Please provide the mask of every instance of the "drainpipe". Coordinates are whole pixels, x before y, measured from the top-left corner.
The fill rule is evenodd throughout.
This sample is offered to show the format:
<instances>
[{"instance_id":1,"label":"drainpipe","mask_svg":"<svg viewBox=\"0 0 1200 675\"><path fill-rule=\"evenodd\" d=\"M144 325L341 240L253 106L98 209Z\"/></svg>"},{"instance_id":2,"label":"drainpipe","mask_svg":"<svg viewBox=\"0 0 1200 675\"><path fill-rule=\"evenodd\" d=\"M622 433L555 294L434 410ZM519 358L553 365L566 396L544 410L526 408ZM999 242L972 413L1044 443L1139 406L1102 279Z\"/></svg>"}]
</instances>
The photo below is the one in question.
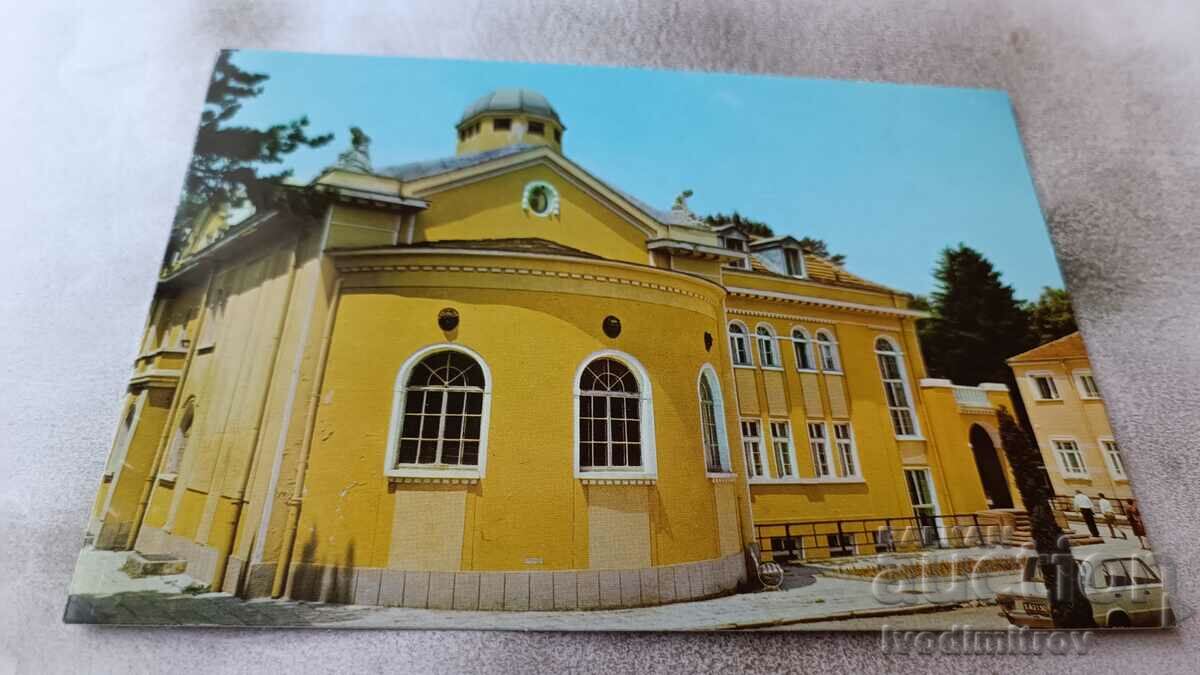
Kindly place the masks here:
<instances>
[{"instance_id":1,"label":"drainpipe","mask_svg":"<svg viewBox=\"0 0 1200 675\"><path fill-rule=\"evenodd\" d=\"M263 420L270 400L271 382L278 366L281 343L292 298L297 260L296 249L293 247L288 275L287 288L283 296L285 304L273 336L272 358L267 383L257 415L248 452L240 471L240 478L237 491L233 494L233 507L227 525L229 532L227 539L218 550L218 559L213 587L214 592L223 590L224 579L228 565L236 540L239 522L257 452Z\"/></svg>"},{"instance_id":2,"label":"drainpipe","mask_svg":"<svg viewBox=\"0 0 1200 675\"><path fill-rule=\"evenodd\" d=\"M189 346L172 399L168 416L156 448L155 456L141 492L130 531L123 549L130 550L134 548L153 487L159 473L182 394L205 321L207 302L215 275L215 269L210 267L208 278L203 296L199 305L199 314L194 335Z\"/></svg>"},{"instance_id":3,"label":"drainpipe","mask_svg":"<svg viewBox=\"0 0 1200 675\"><path fill-rule=\"evenodd\" d=\"M297 532L307 467L316 423L317 408L319 404L329 347L341 293L342 280L339 276L335 283L332 299L326 320L319 351L316 371L307 409L307 420L295 474L293 493L287 502L288 508L279 561L276 568L272 586L271 597L278 598L282 596Z\"/></svg>"}]
</instances>

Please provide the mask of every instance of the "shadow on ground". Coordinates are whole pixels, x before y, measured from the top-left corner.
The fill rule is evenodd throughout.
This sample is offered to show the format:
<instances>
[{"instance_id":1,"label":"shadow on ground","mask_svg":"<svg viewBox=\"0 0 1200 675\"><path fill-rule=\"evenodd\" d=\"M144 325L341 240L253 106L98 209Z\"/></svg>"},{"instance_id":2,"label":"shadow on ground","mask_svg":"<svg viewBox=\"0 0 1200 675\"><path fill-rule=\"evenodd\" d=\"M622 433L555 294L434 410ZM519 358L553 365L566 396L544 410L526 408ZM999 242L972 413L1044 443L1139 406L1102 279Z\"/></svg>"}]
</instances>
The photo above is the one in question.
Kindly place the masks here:
<instances>
[{"instance_id":1,"label":"shadow on ground","mask_svg":"<svg viewBox=\"0 0 1200 675\"><path fill-rule=\"evenodd\" d=\"M246 601L227 594L186 594L168 595L153 591L133 591L103 595L73 595L69 597L63 621L71 624L228 626L303 626L326 625L359 619L371 611L362 607L288 601Z\"/></svg>"}]
</instances>

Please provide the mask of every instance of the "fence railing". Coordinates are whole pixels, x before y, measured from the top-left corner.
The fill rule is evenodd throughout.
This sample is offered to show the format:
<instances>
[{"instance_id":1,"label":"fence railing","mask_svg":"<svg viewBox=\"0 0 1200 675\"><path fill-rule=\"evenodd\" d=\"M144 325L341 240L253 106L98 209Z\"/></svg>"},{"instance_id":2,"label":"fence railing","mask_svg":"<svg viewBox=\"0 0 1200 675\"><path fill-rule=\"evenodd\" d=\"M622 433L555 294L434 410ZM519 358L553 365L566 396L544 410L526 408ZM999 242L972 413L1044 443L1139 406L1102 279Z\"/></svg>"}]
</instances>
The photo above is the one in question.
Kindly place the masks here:
<instances>
[{"instance_id":1,"label":"fence railing","mask_svg":"<svg viewBox=\"0 0 1200 675\"><path fill-rule=\"evenodd\" d=\"M1057 511L1069 511L1073 512L1077 511L1074 505L1074 495L1054 495L1051 499L1051 507ZM1106 499L1112 503L1114 512L1117 516L1123 517L1127 517L1127 507L1131 504L1133 500L1108 496ZM1093 509L1097 516L1100 514L1099 497L1095 494L1087 495L1092 501Z\"/></svg>"},{"instance_id":2,"label":"fence railing","mask_svg":"<svg viewBox=\"0 0 1200 675\"><path fill-rule=\"evenodd\" d=\"M953 389L955 398L957 403L962 406L977 408L993 408L992 404L989 399L985 390L972 387L966 387L958 386Z\"/></svg>"},{"instance_id":3,"label":"fence railing","mask_svg":"<svg viewBox=\"0 0 1200 675\"><path fill-rule=\"evenodd\" d=\"M765 524L755 525L756 538L764 559L780 563L790 563L880 553L904 552L935 548L960 548L1004 543L1006 533L999 519L974 514L960 514Z\"/></svg>"}]
</instances>

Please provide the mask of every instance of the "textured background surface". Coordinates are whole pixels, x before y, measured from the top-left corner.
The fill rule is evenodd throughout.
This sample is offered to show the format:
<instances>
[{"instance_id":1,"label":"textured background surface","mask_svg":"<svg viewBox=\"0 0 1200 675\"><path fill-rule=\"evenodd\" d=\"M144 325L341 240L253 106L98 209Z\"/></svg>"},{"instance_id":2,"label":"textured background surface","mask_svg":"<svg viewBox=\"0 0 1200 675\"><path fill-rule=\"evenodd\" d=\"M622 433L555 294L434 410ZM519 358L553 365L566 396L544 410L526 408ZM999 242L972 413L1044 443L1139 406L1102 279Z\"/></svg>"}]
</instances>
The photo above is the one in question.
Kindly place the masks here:
<instances>
[{"instance_id":1,"label":"textured background surface","mask_svg":"<svg viewBox=\"0 0 1200 675\"><path fill-rule=\"evenodd\" d=\"M3 10L0 130L6 160L0 187L5 212L0 223L0 533L0 670L327 670L661 670L949 668L1025 672L1070 666L1091 671L1195 670L1200 619L1171 634L1128 634L1097 639L1092 654L1067 663L1052 657L983 659L950 656L901 661L879 655L877 635L602 635L101 629L59 624L66 587L148 301L215 49L237 47L705 69L1002 88L1011 92L1045 211L1056 213L1051 231L1153 536L1160 550L1179 561L1199 560L1197 499L1200 494L1200 231L1196 221L1200 185L1200 3L997 0L946 2L594 2L568 7L526 2L408 2L389 8L340 0L296 3L62 3L57 9L26 2ZM1193 605L1199 601L1194 580L1183 578L1179 592Z\"/></svg>"}]
</instances>

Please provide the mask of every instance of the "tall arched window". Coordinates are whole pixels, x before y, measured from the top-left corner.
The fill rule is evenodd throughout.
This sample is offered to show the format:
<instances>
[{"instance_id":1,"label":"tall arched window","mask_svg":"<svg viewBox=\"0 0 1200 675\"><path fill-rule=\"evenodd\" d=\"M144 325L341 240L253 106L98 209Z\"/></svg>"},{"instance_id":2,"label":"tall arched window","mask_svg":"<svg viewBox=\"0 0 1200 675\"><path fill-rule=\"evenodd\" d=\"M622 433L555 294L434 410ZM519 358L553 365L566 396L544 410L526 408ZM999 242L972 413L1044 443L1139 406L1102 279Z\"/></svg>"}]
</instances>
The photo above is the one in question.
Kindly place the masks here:
<instances>
[{"instance_id":1,"label":"tall arched window","mask_svg":"<svg viewBox=\"0 0 1200 675\"><path fill-rule=\"evenodd\" d=\"M918 435L915 415L912 406L901 351L889 340L880 336L875 342L875 350L891 419L896 437L912 437Z\"/></svg>"},{"instance_id":2,"label":"tall arched window","mask_svg":"<svg viewBox=\"0 0 1200 675\"><path fill-rule=\"evenodd\" d=\"M760 366L766 368L779 368L779 358L776 348L774 331L767 324L759 324L756 329L756 337L758 342L760 362Z\"/></svg>"},{"instance_id":3,"label":"tall arched window","mask_svg":"<svg viewBox=\"0 0 1200 675\"><path fill-rule=\"evenodd\" d=\"M731 351L731 355L734 365L738 365L749 366L753 365L749 344L749 339L745 327L738 323L730 323L728 329Z\"/></svg>"},{"instance_id":4,"label":"tall arched window","mask_svg":"<svg viewBox=\"0 0 1200 675\"><path fill-rule=\"evenodd\" d=\"M821 369L826 372L841 372L840 361L837 347L837 343L830 331L822 330L816 333L816 340L818 347L821 365Z\"/></svg>"},{"instance_id":5,"label":"tall arched window","mask_svg":"<svg viewBox=\"0 0 1200 675\"><path fill-rule=\"evenodd\" d=\"M398 377L392 436L392 452L387 470L394 475L405 475L414 469L440 471L460 469L475 470L481 468L486 446L487 421L490 399L490 378L485 366L477 356L458 346L442 345L421 350L404 365ZM395 421L397 416L401 419L398 427Z\"/></svg>"},{"instance_id":6,"label":"tall arched window","mask_svg":"<svg viewBox=\"0 0 1200 675\"><path fill-rule=\"evenodd\" d=\"M797 370L815 370L810 339L807 333L801 328L795 328L792 332L793 343L797 366Z\"/></svg>"},{"instance_id":7,"label":"tall arched window","mask_svg":"<svg viewBox=\"0 0 1200 675\"><path fill-rule=\"evenodd\" d=\"M641 470L643 465L643 437L642 392L639 379L627 365L613 358L604 357L593 360L585 366L578 380L578 442L580 470L613 470L618 471Z\"/></svg>"},{"instance_id":8,"label":"tall arched window","mask_svg":"<svg viewBox=\"0 0 1200 675\"><path fill-rule=\"evenodd\" d=\"M727 436L724 421L723 403L719 383L711 366L705 366L701 371L699 381L699 392L701 428L701 436L705 452L706 468L709 473L726 473L731 472Z\"/></svg>"},{"instance_id":9,"label":"tall arched window","mask_svg":"<svg viewBox=\"0 0 1200 675\"><path fill-rule=\"evenodd\" d=\"M195 410L195 400L193 396L185 403L180 417L180 421L172 438L166 459L160 475L175 476L179 471L186 448L194 420Z\"/></svg>"}]
</instances>

